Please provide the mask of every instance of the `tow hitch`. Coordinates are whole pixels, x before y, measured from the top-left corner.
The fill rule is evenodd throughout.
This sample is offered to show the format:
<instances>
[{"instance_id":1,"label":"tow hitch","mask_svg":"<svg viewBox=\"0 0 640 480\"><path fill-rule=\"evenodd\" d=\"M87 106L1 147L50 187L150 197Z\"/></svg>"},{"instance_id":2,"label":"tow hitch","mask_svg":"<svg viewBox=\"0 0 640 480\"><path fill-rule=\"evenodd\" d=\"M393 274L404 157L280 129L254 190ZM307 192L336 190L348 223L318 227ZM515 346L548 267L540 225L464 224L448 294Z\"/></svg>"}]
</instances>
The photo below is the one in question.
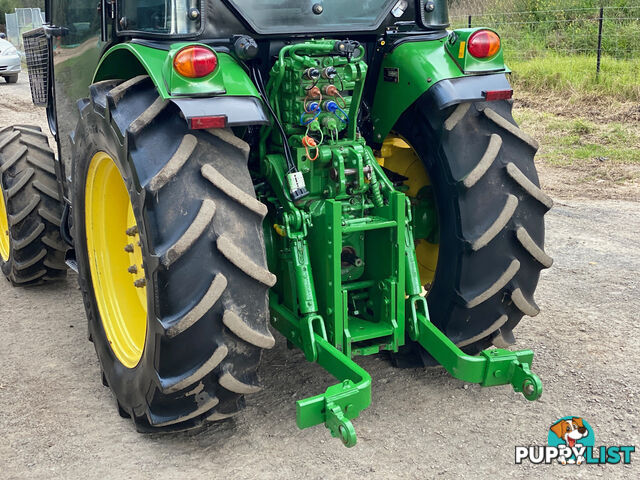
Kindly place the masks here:
<instances>
[{"instance_id":1,"label":"tow hitch","mask_svg":"<svg viewBox=\"0 0 640 480\"><path fill-rule=\"evenodd\" d=\"M367 71L363 48L354 44L351 53L345 54L345 42L323 40L290 45L281 50L265 87L259 74L254 75L265 100L272 108L272 114L282 122L282 129L264 127L260 144L262 181L257 189L258 198L272 207L263 224L270 269L278 276L278 283L270 291L271 322L290 342L302 350L307 360L318 363L339 381L323 393L297 402L297 423L300 429L323 424L349 448L358 441L352 422L371 402L371 376L353 361L354 356L377 354L382 351L398 352L408 337L417 342L457 379L486 386L509 384L529 400L537 399L542 392L541 381L530 370L533 353L529 351L486 350L476 357L465 354L431 322L422 289L416 256L413 215L420 216L422 224L431 224L435 213L427 204L416 210L409 198L394 185L357 129L358 112ZM268 137L283 147L270 152L267 146Z\"/></svg>"}]
</instances>

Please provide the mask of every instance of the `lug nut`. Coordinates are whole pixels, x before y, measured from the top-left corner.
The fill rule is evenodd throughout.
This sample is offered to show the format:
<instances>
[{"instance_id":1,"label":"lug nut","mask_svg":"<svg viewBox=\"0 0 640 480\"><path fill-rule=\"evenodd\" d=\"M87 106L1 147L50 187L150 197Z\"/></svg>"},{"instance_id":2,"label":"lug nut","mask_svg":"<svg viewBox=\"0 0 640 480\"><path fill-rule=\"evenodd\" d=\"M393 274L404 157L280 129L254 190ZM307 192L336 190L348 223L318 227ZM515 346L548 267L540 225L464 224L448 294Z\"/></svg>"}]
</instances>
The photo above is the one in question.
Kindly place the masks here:
<instances>
[{"instance_id":1,"label":"lug nut","mask_svg":"<svg viewBox=\"0 0 640 480\"><path fill-rule=\"evenodd\" d=\"M136 265L135 265L128 267L128 272L132 274L136 274L138 273L138 269Z\"/></svg>"},{"instance_id":2,"label":"lug nut","mask_svg":"<svg viewBox=\"0 0 640 480\"><path fill-rule=\"evenodd\" d=\"M146 279L142 278L144 279L139 279L134 282L134 286L137 288L142 288L146 287Z\"/></svg>"},{"instance_id":3,"label":"lug nut","mask_svg":"<svg viewBox=\"0 0 640 480\"><path fill-rule=\"evenodd\" d=\"M126 230L126 232L127 236L135 236L137 233L138 235L138 229L137 225L134 225Z\"/></svg>"},{"instance_id":4,"label":"lug nut","mask_svg":"<svg viewBox=\"0 0 640 480\"><path fill-rule=\"evenodd\" d=\"M125 252L132 253L134 252L134 248L133 244L127 244L124 248Z\"/></svg>"}]
</instances>

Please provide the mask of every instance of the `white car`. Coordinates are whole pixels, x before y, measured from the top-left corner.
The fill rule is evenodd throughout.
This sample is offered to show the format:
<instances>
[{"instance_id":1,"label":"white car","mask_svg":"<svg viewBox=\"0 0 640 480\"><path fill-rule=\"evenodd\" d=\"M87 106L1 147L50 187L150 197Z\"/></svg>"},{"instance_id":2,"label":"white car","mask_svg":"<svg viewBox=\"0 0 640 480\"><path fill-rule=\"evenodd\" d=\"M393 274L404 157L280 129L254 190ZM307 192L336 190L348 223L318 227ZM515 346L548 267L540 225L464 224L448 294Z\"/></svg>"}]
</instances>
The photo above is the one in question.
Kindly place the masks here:
<instances>
[{"instance_id":1,"label":"white car","mask_svg":"<svg viewBox=\"0 0 640 480\"><path fill-rule=\"evenodd\" d=\"M16 83L18 79L18 76L21 70L21 58L16 48L9 42L3 39L0 39L0 76L4 77L7 83Z\"/></svg>"}]
</instances>

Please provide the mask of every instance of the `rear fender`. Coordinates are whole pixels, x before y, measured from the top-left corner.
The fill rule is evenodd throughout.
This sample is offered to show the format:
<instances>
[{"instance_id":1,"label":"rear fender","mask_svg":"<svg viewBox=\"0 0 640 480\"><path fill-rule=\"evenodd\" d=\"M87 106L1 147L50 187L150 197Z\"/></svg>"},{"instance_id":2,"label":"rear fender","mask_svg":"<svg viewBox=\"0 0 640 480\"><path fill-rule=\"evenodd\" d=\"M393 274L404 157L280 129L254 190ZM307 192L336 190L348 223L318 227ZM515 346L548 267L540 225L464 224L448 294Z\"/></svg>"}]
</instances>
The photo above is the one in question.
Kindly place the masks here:
<instances>
[{"instance_id":1,"label":"rear fender","mask_svg":"<svg viewBox=\"0 0 640 480\"><path fill-rule=\"evenodd\" d=\"M194 43L180 42L169 45L160 44L149 46L134 41L117 45L106 51L97 68L92 82L114 79L126 80L139 75L149 75L161 98L172 101L180 108L187 122L196 117L227 116L227 126L264 125L270 122L262 104L258 90L242 67L227 53L217 52L218 66L212 74L199 79L188 79L177 74L173 68L173 59L179 50Z\"/></svg>"},{"instance_id":2,"label":"rear fender","mask_svg":"<svg viewBox=\"0 0 640 480\"><path fill-rule=\"evenodd\" d=\"M371 113L373 128L373 143L378 145L382 143L402 114L427 92L432 95L438 108L442 109L461 102L484 100L485 91L512 89L505 75L511 72L504 63L502 49L489 59L476 59L469 54L466 48L467 38L480 28L453 30L443 38L434 40L404 39L392 46L382 61Z\"/></svg>"}]
</instances>

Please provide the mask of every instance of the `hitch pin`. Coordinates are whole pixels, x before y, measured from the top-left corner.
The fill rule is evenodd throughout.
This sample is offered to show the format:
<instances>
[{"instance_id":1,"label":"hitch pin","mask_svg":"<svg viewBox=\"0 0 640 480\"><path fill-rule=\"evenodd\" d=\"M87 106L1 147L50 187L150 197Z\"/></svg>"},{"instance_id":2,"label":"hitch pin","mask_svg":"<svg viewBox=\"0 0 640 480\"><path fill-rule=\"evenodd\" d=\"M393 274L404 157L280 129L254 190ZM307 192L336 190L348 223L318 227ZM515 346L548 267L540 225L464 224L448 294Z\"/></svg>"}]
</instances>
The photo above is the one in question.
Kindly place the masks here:
<instances>
[{"instance_id":1,"label":"hitch pin","mask_svg":"<svg viewBox=\"0 0 640 480\"><path fill-rule=\"evenodd\" d=\"M344 170L345 176L349 176L356 175L357 173L357 169L353 168L345 168ZM365 175L369 175L371 172L371 166L367 165L368 166L364 166L362 170Z\"/></svg>"}]
</instances>

